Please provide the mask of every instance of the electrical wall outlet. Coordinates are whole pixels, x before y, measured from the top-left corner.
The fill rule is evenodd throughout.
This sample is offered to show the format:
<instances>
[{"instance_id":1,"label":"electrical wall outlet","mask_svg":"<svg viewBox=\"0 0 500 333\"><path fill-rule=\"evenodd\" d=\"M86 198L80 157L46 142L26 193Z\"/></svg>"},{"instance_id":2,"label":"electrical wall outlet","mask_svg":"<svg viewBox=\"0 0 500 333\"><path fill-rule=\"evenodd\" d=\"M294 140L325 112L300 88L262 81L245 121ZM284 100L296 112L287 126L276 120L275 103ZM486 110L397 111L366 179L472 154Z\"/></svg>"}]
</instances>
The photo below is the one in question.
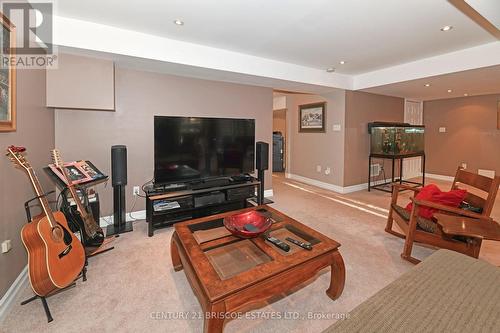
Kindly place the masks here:
<instances>
[{"instance_id":1,"label":"electrical wall outlet","mask_svg":"<svg viewBox=\"0 0 500 333\"><path fill-rule=\"evenodd\" d=\"M324 175L328 175L332 172L331 171L330 167L327 167L324 172L326 174Z\"/></svg>"},{"instance_id":2,"label":"electrical wall outlet","mask_svg":"<svg viewBox=\"0 0 500 333\"><path fill-rule=\"evenodd\" d=\"M335 131L341 131L341 125L339 124L334 124L332 128L334 132Z\"/></svg>"},{"instance_id":3,"label":"electrical wall outlet","mask_svg":"<svg viewBox=\"0 0 500 333\"><path fill-rule=\"evenodd\" d=\"M463 169L467 169L467 163L463 162L462 161L461 166Z\"/></svg>"},{"instance_id":4,"label":"electrical wall outlet","mask_svg":"<svg viewBox=\"0 0 500 333\"><path fill-rule=\"evenodd\" d=\"M11 240L6 240L4 241L3 241L1 245L2 253L7 253L12 247Z\"/></svg>"},{"instance_id":5,"label":"electrical wall outlet","mask_svg":"<svg viewBox=\"0 0 500 333\"><path fill-rule=\"evenodd\" d=\"M133 195L136 196L140 194L140 187L138 186L134 186L133 189Z\"/></svg>"},{"instance_id":6,"label":"electrical wall outlet","mask_svg":"<svg viewBox=\"0 0 500 333\"><path fill-rule=\"evenodd\" d=\"M439 127L439 133L446 133L446 127Z\"/></svg>"},{"instance_id":7,"label":"electrical wall outlet","mask_svg":"<svg viewBox=\"0 0 500 333\"><path fill-rule=\"evenodd\" d=\"M316 168L316 170L319 174L322 170L322 169L321 165L317 165Z\"/></svg>"}]
</instances>

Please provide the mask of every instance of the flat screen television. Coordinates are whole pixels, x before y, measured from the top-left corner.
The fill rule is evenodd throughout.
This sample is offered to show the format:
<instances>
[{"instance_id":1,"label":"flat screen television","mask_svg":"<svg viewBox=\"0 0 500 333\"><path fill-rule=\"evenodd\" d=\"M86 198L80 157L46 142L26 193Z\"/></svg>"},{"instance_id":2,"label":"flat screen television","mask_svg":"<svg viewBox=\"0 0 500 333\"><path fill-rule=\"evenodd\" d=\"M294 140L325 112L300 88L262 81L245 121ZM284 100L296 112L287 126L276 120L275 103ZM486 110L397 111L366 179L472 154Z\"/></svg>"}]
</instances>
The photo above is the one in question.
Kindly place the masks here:
<instances>
[{"instance_id":1,"label":"flat screen television","mask_svg":"<svg viewBox=\"0 0 500 333\"><path fill-rule=\"evenodd\" d=\"M255 129L255 119L212 118L190 117L154 116L154 180L156 184L163 184L175 182L226 176L233 176L254 171Z\"/></svg>"}]
</instances>

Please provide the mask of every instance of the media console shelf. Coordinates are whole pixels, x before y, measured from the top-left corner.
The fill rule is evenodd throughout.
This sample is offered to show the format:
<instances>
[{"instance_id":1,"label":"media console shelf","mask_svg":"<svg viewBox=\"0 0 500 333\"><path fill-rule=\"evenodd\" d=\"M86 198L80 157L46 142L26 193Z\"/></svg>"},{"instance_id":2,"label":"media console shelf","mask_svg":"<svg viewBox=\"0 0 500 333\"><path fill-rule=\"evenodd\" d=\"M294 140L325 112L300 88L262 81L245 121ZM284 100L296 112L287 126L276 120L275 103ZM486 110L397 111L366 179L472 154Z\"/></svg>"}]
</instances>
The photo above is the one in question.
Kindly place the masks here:
<instances>
[{"instance_id":1,"label":"media console shelf","mask_svg":"<svg viewBox=\"0 0 500 333\"><path fill-rule=\"evenodd\" d=\"M176 191L167 191L162 192L152 188L146 191L146 218L148 225L148 237L153 236L155 229L170 226L177 222L216 214L233 210L241 209L247 207L247 199L255 197L256 188L261 183L253 177L250 181L232 182L226 185L218 185L211 187L199 189L194 189L188 183L184 189Z\"/></svg>"}]
</instances>

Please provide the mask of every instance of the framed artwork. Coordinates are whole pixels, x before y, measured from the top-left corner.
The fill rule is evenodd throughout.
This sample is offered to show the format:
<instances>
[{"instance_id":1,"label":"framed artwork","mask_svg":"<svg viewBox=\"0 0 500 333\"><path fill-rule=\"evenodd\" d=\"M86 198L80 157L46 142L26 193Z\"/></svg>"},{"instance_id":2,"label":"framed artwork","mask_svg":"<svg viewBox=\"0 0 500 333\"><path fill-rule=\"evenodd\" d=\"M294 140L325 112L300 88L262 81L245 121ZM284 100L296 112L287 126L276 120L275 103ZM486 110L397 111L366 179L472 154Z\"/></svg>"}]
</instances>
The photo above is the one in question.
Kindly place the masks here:
<instances>
[{"instance_id":1,"label":"framed artwork","mask_svg":"<svg viewBox=\"0 0 500 333\"><path fill-rule=\"evenodd\" d=\"M0 132L16 131L16 92L15 67L12 66L6 67L0 64ZM14 56L15 38L15 28L8 18L1 13L0 14L0 21L2 25L1 40L1 46L0 51L2 56L1 59L10 58Z\"/></svg>"},{"instance_id":2,"label":"framed artwork","mask_svg":"<svg viewBox=\"0 0 500 333\"><path fill-rule=\"evenodd\" d=\"M299 132L325 132L325 125L326 121L325 116L326 106L326 102L320 102L322 103L317 103L302 105L299 106Z\"/></svg>"}]
</instances>

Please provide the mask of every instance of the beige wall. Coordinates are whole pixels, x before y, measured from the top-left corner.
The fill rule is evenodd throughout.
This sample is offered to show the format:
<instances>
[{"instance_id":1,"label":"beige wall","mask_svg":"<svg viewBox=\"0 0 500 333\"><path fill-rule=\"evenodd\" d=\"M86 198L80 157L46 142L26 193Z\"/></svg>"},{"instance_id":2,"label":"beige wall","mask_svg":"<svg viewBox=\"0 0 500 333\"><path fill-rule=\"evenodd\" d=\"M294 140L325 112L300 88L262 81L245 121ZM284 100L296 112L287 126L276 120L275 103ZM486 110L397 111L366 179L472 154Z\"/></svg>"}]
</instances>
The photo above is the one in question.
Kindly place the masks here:
<instances>
[{"instance_id":1,"label":"beige wall","mask_svg":"<svg viewBox=\"0 0 500 333\"><path fill-rule=\"evenodd\" d=\"M336 90L330 93L322 95L291 94L287 95L287 111L288 136L287 151L289 152L287 162L287 172L293 174L317 180L334 185L342 186L344 169L344 123L345 101L345 94L344 90ZM299 105L324 101L327 103L326 108L326 133L299 133L298 128L298 111ZM341 131L332 131L333 124L341 124ZM327 167L331 167L331 172L328 176L324 172ZM319 174L316 170L316 165L321 165L322 170Z\"/></svg>"},{"instance_id":2,"label":"beige wall","mask_svg":"<svg viewBox=\"0 0 500 333\"><path fill-rule=\"evenodd\" d=\"M101 110L114 110L115 106L114 71L114 64L112 60L99 59L60 53L58 55L58 70L47 70L46 85L46 103L47 107L60 108L75 108Z\"/></svg>"},{"instance_id":3,"label":"beige wall","mask_svg":"<svg viewBox=\"0 0 500 333\"><path fill-rule=\"evenodd\" d=\"M497 115L497 105L500 95L477 96L424 102L424 123L426 127L426 133L425 144L427 161L426 172L435 174L453 176L458 166L463 162L467 163L467 168L475 172L479 169L495 170L497 175L500 174L500 130L496 129ZM446 133L439 133L439 127L446 127Z\"/></svg>"},{"instance_id":4,"label":"beige wall","mask_svg":"<svg viewBox=\"0 0 500 333\"><path fill-rule=\"evenodd\" d=\"M149 181L153 176L154 161L153 156L153 115L160 115L251 118L256 119L256 141L272 142L272 116L273 100L272 89L188 78L134 70L117 67L116 72L116 112L68 110L56 110L56 119L55 123L56 143L65 160L88 159L104 172L110 175L110 146L117 144L125 144L128 148L128 185L126 190L127 200L127 210L131 210L133 202L132 187ZM106 188L101 185L98 189L101 196L101 216L112 215L112 187L109 183ZM272 178L270 170L266 174L266 188L270 190ZM135 207L135 211L144 209L144 199L139 198Z\"/></svg>"},{"instance_id":5,"label":"beige wall","mask_svg":"<svg viewBox=\"0 0 500 333\"><path fill-rule=\"evenodd\" d=\"M344 186L350 186L360 184L367 183L368 179L369 135L367 129L368 122L379 121L404 122L404 99L400 98L355 91L347 91L345 105L346 130L345 145L345 159Z\"/></svg>"},{"instance_id":6,"label":"beige wall","mask_svg":"<svg viewBox=\"0 0 500 333\"><path fill-rule=\"evenodd\" d=\"M55 188L45 175L41 168L50 162L50 151L54 146L54 115L52 111L45 108L45 70L17 70L17 131L10 133L0 133L0 148L2 152L10 145L24 146L28 149L27 158L37 173L46 192ZM0 299L27 264L27 255L20 238L20 231L26 220L23 203L27 200L35 196L28 178L22 171L15 169L7 158L2 154L0 158L0 242L9 238L12 242L12 250L5 254L0 254Z\"/></svg>"}]
</instances>

